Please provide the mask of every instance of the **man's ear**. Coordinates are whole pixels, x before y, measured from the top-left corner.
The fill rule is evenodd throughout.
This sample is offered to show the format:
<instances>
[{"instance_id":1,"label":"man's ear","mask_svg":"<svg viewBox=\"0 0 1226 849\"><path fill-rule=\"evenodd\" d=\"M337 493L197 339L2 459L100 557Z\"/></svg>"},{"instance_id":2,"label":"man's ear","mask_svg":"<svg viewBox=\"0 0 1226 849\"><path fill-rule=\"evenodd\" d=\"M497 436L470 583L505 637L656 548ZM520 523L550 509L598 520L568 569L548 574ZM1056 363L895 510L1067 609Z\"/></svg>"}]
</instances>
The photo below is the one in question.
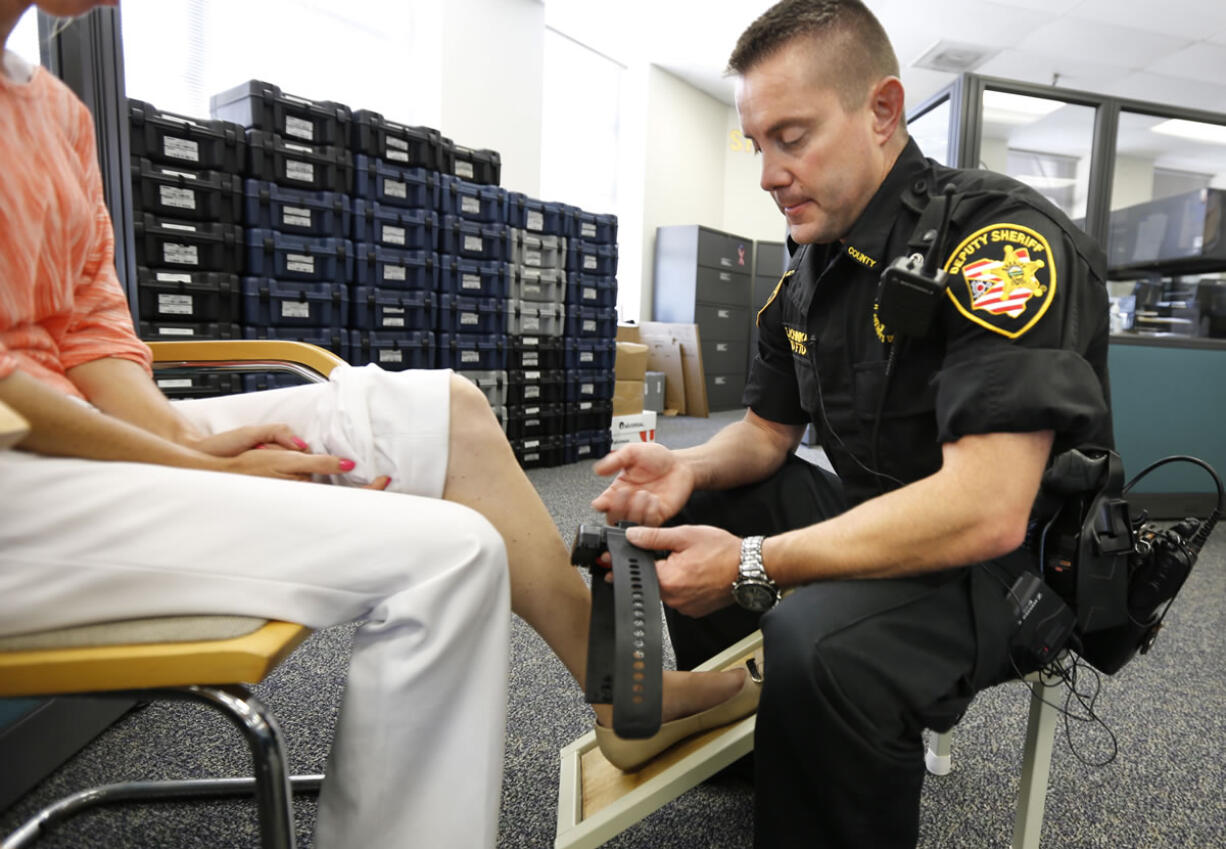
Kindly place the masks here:
<instances>
[{"instance_id":1,"label":"man's ear","mask_svg":"<svg viewBox=\"0 0 1226 849\"><path fill-rule=\"evenodd\" d=\"M873 132L883 142L893 136L904 116L904 88L898 77L888 76L877 83L870 94L869 106L873 116Z\"/></svg>"}]
</instances>

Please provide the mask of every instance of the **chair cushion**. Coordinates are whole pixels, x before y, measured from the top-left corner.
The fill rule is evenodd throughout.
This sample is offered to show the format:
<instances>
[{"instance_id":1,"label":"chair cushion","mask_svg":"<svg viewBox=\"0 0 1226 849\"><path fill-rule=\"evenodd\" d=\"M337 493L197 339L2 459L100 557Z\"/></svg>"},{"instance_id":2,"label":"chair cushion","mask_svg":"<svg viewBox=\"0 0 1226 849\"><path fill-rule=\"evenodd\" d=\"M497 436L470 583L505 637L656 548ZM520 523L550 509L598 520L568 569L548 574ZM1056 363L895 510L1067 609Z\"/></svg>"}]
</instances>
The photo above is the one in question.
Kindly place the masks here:
<instances>
[{"instance_id":1,"label":"chair cushion","mask_svg":"<svg viewBox=\"0 0 1226 849\"><path fill-rule=\"evenodd\" d=\"M205 615L149 618L100 623L5 637L0 638L0 651L25 651L135 644L207 641L229 639L252 633L264 625L268 620L252 617Z\"/></svg>"}]
</instances>

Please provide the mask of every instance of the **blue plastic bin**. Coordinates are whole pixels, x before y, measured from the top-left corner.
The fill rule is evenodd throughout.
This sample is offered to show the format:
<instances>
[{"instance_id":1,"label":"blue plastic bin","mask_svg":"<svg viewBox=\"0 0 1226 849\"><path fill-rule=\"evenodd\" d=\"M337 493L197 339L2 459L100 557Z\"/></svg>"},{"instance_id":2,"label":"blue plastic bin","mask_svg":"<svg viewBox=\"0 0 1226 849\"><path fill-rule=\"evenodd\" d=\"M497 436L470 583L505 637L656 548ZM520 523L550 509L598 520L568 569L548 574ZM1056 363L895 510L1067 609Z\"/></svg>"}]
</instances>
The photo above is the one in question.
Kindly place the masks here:
<instances>
[{"instance_id":1,"label":"blue plastic bin","mask_svg":"<svg viewBox=\"0 0 1226 849\"><path fill-rule=\"evenodd\" d=\"M618 229L617 216L609 214L597 214L576 210L570 222L570 229L567 235L575 239L597 244L613 245L617 244L617 235Z\"/></svg>"},{"instance_id":2,"label":"blue plastic bin","mask_svg":"<svg viewBox=\"0 0 1226 849\"><path fill-rule=\"evenodd\" d=\"M617 290L616 277L576 274L567 279L565 303L570 307L608 308L616 306Z\"/></svg>"},{"instance_id":3,"label":"blue plastic bin","mask_svg":"<svg viewBox=\"0 0 1226 849\"><path fill-rule=\"evenodd\" d=\"M436 355L436 338L430 331L387 331L353 330L352 335L352 349L355 365L376 364L389 371L432 368Z\"/></svg>"},{"instance_id":4,"label":"blue plastic bin","mask_svg":"<svg viewBox=\"0 0 1226 849\"><path fill-rule=\"evenodd\" d=\"M251 326L262 326L328 328L343 328L347 323L349 299L348 287L342 284L326 282L287 281L270 278L244 277L242 282L244 323Z\"/></svg>"},{"instance_id":5,"label":"blue plastic bin","mask_svg":"<svg viewBox=\"0 0 1226 849\"><path fill-rule=\"evenodd\" d=\"M575 338L613 338L616 332L615 317L615 310L610 308L596 308L575 307L568 309L566 315L566 335Z\"/></svg>"},{"instance_id":6,"label":"blue plastic bin","mask_svg":"<svg viewBox=\"0 0 1226 849\"><path fill-rule=\"evenodd\" d=\"M586 339L566 338L565 343L565 368L572 370L609 370L614 368L616 345L614 339Z\"/></svg>"},{"instance_id":7,"label":"blue plastic bin","mask_svg":"<svg viewBox=\"0 0 1226 849\"><path fill-rule=\"evenodd\" d=\"M387 331L433 331L435 322L436 296L433 292L390 289L360 286L354 287L351 299L351 327L362 330Z\"/></svg>"},{"instance_id":8,"label":"blue plastic bin","mask_svg":"<svg viewBox=\"0 0 1226 849\"><path fill-rule=\"evenodd\" d=\"M612 434L606 426L599 430L588 430L577 432L567 432L564 437L564 462L571 463L587 460L597 460L608 454L612 446Z\"/></svg>"},{"instance_id":9,"label":"blue plastic bin","mask_svg":"<svg viewBox=\"0 0 1226 849\"><path fill-rule=\"evenodd\" d=\"M468 221L451 215L445 215L439 229L438 249L440 253L463 258L491 261L503 261L509 259L508 231L505 225L497 224L486 224Z\"/></svg>"},{"instance_id":10,"label":"blue plastic bin","mask_svg":"<svg viewBox=\"0 0 1226 849\"><path fill-rule=\"evenodd\" d=\"M522 193L513 192L507 194L505 220L510 226L537 234L566 236L564 209L564 204L543 201L529 197Z\"/></svg>"},{"instance_id":11,"label":"blue plastic bin","mask_svg":"<svg viewBox=\"0 0 1226 849\"><path fill-rule=\"evenodd\" d=\"M454 295L462 295L468 297L490 297L502 299L507 296L511 266L504 262L486 262L441 254L439 258L439 291Z\"/></svg>"},{"instance_id":12,"label":"blue plastic bin","mask_svg":"<svg viewBox=\"0 0 1226 849\"><path fill-rule=\"evenodd\" d=\"M246 226L255 228L270 229L292 234L322 237L345 238L350 231L350 208L348 195L332 192L318 192L286 188L269 181L246 179L244 185Z\"/></svg>"},{"instance_id":13,"label":"blue plastic bin","mask_svg":"<svg viewBox=\"0 0 1226 849\"><path fill-rule=\"evenodd\" d=\"M399 167L381 160L358 154L355 158L353 195L366 201L400 207L435 210L439 204L439 175L424 168Z\"/></svg>"},{"instance_id":14,"label":"blue plastic bin","mask_svg":"<svg viewBox=\"0 0 1226 849\"><path fill-rule=\"evenodd\" d=\"M469 221L496 224L505 224L506 190L498 187L473 183L457 177L445 175L441 177L438 209L441 214L459 217Z\"/></svg>"},{"instance_id":15,"label":"blue plastic bin","mask_svg":"<svg viewBox=\"0 0 1226 849\"><path fill-rule=\"evenodd\" d=\"M436 362L438 368L449 368L457 370L505 370L506 339L503 334L462 334L440 333L438 337L437 355Z\"/></svg>"},{"instance_id":16,"label":"blue plastic bin","mask_svg":"<svg viewBox=\"0 0 1226 849\"><path fill-rule=\"evenodd\" d=\"M401 250L432 250L435 244L438 225L437 214L431 210L403 208L357 198L352 203L352 232L354 242L365 242Z\"/></svg>"},{"instance_id":17,"label":"blue plastic bin","mask_svg":"<svg viewBox=\"0 0 1226 849\"><path fill-rule=\"evenodd\" d=\"M604 400L612 398L615 378L612 369L606 370L575 370L567 372L566 391L566 401L571 402L590 400Z\"/></svg>"},{"instance_id":18,"label":"blue plastic bin","mask_svg":"<svg viewBox=\"0 0 1226 849\"><path fill-rule=\"evenodd\" d=\"M568 242L567 269L571 274L615 275L617 271L618 250L616 245L598 244L579 239L573 239Z\"/></svg>"},{"instance_id":19,"label":"blue plastic bin","mask_svg":"<svg viewBox=\"0 0 1226 849\"><path fill-rule=\"evenodd\" d=\"M247 260L246 276L341 283L348 282L353 276L352 244L348 240L297 236L266 229L249 229L246 236Z\"/></svg>"},{"instance_id":20,"label":"blue plastic bin","mask_svg":"<svg viewBox=\"0 0 1226 849\"><path fill-rule=\"evenodd\" d=\"M406 251L383 247L366 242L359 242L353 246L354 274L353 280L356 284L384 288L407 289L433 291L437 289L438 275L438 257L431 251Z\"/></svg>"},{"instance_id":21,"label":"blue plastic bin","mask_svg":"<svg viewBox=\"0 0 1226 849\"><path fill-rule=\"evenodd\" d=\"M504 332L504 306L501 300L490 298L470 298L462 296L444 294L439 297L439 306L436 326L439 332L470 334L500 334Z\"/></svg>"}]
</instances>

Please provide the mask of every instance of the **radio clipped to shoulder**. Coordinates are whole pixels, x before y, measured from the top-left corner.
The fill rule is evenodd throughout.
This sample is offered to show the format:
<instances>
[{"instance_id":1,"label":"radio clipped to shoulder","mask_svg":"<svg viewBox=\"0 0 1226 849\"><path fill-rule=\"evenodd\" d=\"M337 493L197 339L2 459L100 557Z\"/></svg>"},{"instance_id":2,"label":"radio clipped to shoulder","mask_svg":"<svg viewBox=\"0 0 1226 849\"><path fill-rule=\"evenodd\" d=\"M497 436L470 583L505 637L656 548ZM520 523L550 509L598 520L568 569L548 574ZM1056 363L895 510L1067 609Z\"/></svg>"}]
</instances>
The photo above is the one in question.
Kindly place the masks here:
<instances>
[{"instance_id":1,"label":"radio clipped to shoulder","mask_svg":"<svg viewBox=\"0 0 1226 849\"><path fill-rule=\"evenodd\" d=\"M917 229L917 238L930 244L925 255L918 252L898 257L889 264L881 275L877 299L877 317L889 333L917 339L926 337L932 328L945 294L948 274L935 266L943 254L954 202L955 188L948 184L943 191L938 208L933 200L921 216ZM940 227L934 233L931 226L935 214L940 214Z\"/></svg>"}]
</instances>

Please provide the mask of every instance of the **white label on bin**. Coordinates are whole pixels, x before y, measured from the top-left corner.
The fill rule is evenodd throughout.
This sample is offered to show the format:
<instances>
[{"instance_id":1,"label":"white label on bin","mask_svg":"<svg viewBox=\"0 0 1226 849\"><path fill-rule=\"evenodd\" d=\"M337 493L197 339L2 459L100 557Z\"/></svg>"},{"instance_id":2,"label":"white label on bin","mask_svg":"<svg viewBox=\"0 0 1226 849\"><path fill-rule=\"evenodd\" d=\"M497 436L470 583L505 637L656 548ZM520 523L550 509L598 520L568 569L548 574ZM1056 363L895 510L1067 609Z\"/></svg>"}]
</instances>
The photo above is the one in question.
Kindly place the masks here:
<instances>
[{"instance_id":1,"label":"white label on bin","mask_svg":"<svg viewBox=\"0 0 1226 849\"><path fill-rule=\"evenodd\" d=\"M166 282L191 283L191 275L186 273L156 272L155 279L159 282Z\"/></svg>"},{"instance_id":2,"label":"white label on bin","mask_svg":"<svg viewBox=\"0 0 1226 849\"><path fill-rule=\"evenodd\" d=\"M523 257L523 262L526 264L538 266L542 264L542 253L538 250L525 250Z\"/></svg>"},{"instance_id":3,"label":"white label on bin","mask_svg":"<svg viewBox=\"0 0 1226 849\"><path fill-rule=\"evenodd\" d=\"M475 351L465 350L461 352L461 363L476 362L480 361L480 351Z\"/></svg>"},{"instance_id":4,"label":"white label on bin","mask_svg":"<svg viewBox=\"0 0 1226 849\"><path fill-rule=\"evenodd\" d=\"M593 447L589 445L583 445L578 447L577 454L579 456L585 456L591 453Z\"/></svg>"},{"instance_id":5,"label":"white label on bin","mask_svg":"<svg viewBox=\"0 0 1226 849\"><path fill-rule=\"evenodd\" d=\"M537 371L529 371L524 373L525 380L530 381L539 381L541 378L541 372Z\"/></svg>"},{"instance_id":6,"label":"white label on bin","mask_svg":"<svg viewBox=\"0 0 1226 849\"><path fill-rule=\"evenodd\" d=\"M403 151L408 151L408 144L405 140L392 136L386 136L386 144L389 149L394 148Z\"/></svg>"},{"instance_id":7,"label":"white label on bin","mask_svg":"<svg viewBox=\"0 0 1226 849\"><path fill-rule=\"evenodd\" d=\"M721 257L719 261L721 265L730 267L732 266L732 262L729 258Z\"/></svg>"},{"instance_id":8,"label":"white label on bin","mask_svg":"<svg viewBox=\"0 0 1226 849\"><path fill-rule=\"evenodd\" d=\"M525 399L532 398L539 398L541 393L541 388L537 385L525 385L523 392Z\"/></svg>"},{"instance_id":9,"label":"white label on bin","mask_svg":"<svg viewBox=\"0 0 1226 849\"><path fill-rule=\"evenodd\" d=\"M455 175L467 179L472 179L474 176L474 169L472 163L465 161L455 161Z\"/></svg>"},{"instance_id":10,"label":"white label on bin","mask_svg":"<svg viewBox=\"0 0 1226 849\"><path fill-rule=\"evenodd\" d=\"M529 230L539 231L543 230L544 221L542 212L533 210L526 211L525 228Z\"/></svg>"},{"instance_id":11,"label":"white label on bin","mask_svg":"<svg viewBox=\"0 0 1226 849\"><path fill-rule=\"evenodd\" d=\"M163 140L163 155L169 158L185 160L199 163L199 146L197 142L187 139L165 136Z\"/></svg>"},{"instance_id":12,"label":"white label on bin","mask_svg":"<svg viewBox=\"0 0 1226 849\"><path fill-rule=\"evenodd\" d=\"M594 255L585 255L583 261L583 266L585 270L595 270L597 267L597 257Z\"/></svg>"},{"instance_id":13,"label":"white label on bin","mask_svg":"<svg viewBox=\"0 0 1226 849\"><path fill-rule=\"evenodd\" d=\"M719 275L719 280L723 282L731 282L731 275L725 272L721 272Z\"/></svg>"},{"instance_id":14,"label":"white label on bin","mask_svg":"<svg viewBox=\"0 0 1226 849\"><path fill-rule=\"evenodd\" d=\"M721 342L716 344L716 352L725 352L729 349L727 343Z\"/></svg>"},{"instance_id":15,"label":"white label on bin","mask_svg":"<svg viewBox=\"0 0 1226 849\"><path fill-rule=\"evenodd\" d=\"M314 141L314 125L312 121L307 120L297 117L287 115L285 122L285 134L309 141Z\"/></svg>"},{"instance_id":16,"label":"white label on bin","mask_svg":"<svg viewBox=\"0 0 1226 849\"><path fill-rule=\"evenodd\" d=\"M522 337L521 340L522 345L527 346L535 346L539 345L540 341L538 337Z\"/></svg>"},{"instance_id":17,"label":"white label on bin","mask_svg":"<svg viewBox=\"0 0 1226 849\"><path fill-rule=\"evenodd\" d=\"M533 284L525 283L522 287L522 292L525 297L530 294L540 296L542 293L542 287L538 284Z\"/></svg>"},{"instance_id":18,"label":"white label on bin","mask_svg":"<svg viewBox=\"0 0 1226 849\"><path fill-rule=\"evenodd\" d=\"M407 271L404 265L384 265L384 280L392 280L403 281L407 279Z\"/></svg>"},{"instance_id":19,"label":"white label on bin","mask_svg":"<svg viewBox=\"0 0 1226 849\"><path fill-rule=\"evenodd\" d=\"M527 463L535 462L541 459L541 455L538 453L528 453L524 455L524 462Z\"/></svg>"},{"instance_id":20,"label":"white label on bin","mask_svg":"<svg viewBox=\"0 0 1226 849\"><path fill-rule=\"evenodd\" d=\"M594 383L583 383L580 387L580 394L587 395L591 395L595 393L595 387Z\"/></svg>"},{"instance_id":21,"label":"white label on bin","mask_svg":"<svg viewBox=\"0 0 1226 849\"><path fill-rule=\"evenodd\" d=\"M185 179L194 181L198 178L196 174L186 171L182 171L163 168L159 168L158 170L161 174Z\"/></svg>"},{"instance_id":22,"label":"white label on bin","mask_svg":"<svg viewBox=\"0 0 1226 849\"><path fill-rule=\"evenodd\" d=\"M385 195L402 199L407 198L407 184L402 181L384 178L383 186Z\"/></svg>"},{"instance_id":23,"label":"white label on bin","mask_svg":"<svg viewBox=\"0 0 1226 849\"><path fill-rule=\"evenodd\" d=\"M461 289L468 289L479 290L481 287L481 279L479 274L462 274L461 279Z\"/></svg>"},{"instance_id":24,"label":"white label on bin","mask_svg":"<svg viewBox=\"0 0 1226 849\"><path fill-rule=\"evenodd\" d=\"M282 209L282 225L305 227L311 227L312 223L311 209L299 207L285 206Z\"/></svg>"},{"instance_id":25,"label":"white label on bin","mask_svg":"<svg viewBox=\"0 0 1226 849\"><path fill-rule=\"evenodd\" d=\"M182 209L195 210L196 206L195 194L194 190L162 185L158 187L161 205Z\"/></svg>"},{"instance_id":26,"label":"white label on bin","mask_svg":"<svg viewBox=\"0 0 1226 849\"><path fill-rule=\"evenodd\" d=\"M726 319L730 318L730 311L725 309L717 309L717 317L721 319Z\"/></svg>"},{"instance_id":27,"label":"white label on bin","mask_svg":"<svg viewBox=\"0 0 1226 849\"><path fill-rule=\"evenodd\" d=\"M382 226L382 241L386 243L394 244L402 246L406 244L406 232L405 228L386 225Z\"/></svg>"},{"instance_id":28,"label":"white label on bin","mask_svg":"<svg viewBox=\"0 0 1226 849\"><path fill-rule=\"evenodd\" d=\"M192 380L189 378L160 378L155 382L159 388L166 389L183 389L192 387Z\"/></svg>"},{"instance_id":29,"label":"white label on bin","mask_svg":"<svg viewBox=\"0 0 1226 849\"><path fill-rule=\"evenodd\" d=\"M402 317L395 317L384 315L382 322L382 327L397 327L401 328L405 327L405 319Z\"/></svg>"},{"instance_id":30,"label":"white label on bin","mask_svg":"<svg viewBox=\"0 0 1226 849\"><path fill-rule=\"evenodd\" d=\"M163 258L165 262L181 265L199 265L197 246L172 243L163 243Z\"/></svg>"},{"instance_id":31,"label":"white label on bin","mask_svg":"<svg viewBox=\"0 0 1226 849\"><path fill-rule=\"evenodd\" d=\"M310 317L310 306L309 302L303 302L283 301L281 304L281 318L299 318L304 319Z\"/></svg>"},{"instance_id":32,"label":"white label on bin","mask_svg":"<svg viewBox=\"0 0 1226 849\"><path fill-rule=\"evenodd\" d=\"M286 177L288 179L304 182L314 182L314 167L312 163L296 160L291 160L287 159L285 163Z\"/></svg>"},{"instance_id":33,"label":"white label on bin","mask_svg":"<svg viewBox=\"0 0 1226 849\"><path fill-rule=\"evenodd\" d=\"M585 222L581 224L581 237L590 238L594 238L597 233L596 224Z\"/></svg>"},{"instance_id":34,"label":"white label on bin","mask_svg":"<svg viewBox=\"0 0 1226 849\"><path fill-rule=\"evenodd\" d=\"M196 232L197 228L193 225L170 223L172 222L161 222L163 227L167 229L171 229L189 232Z\"/></svg>"},{"instance_id":35,"label":"white label on bin","mask_svg":"<svg viewBox=\"0 0 1226 849\"><path fill-rule=\"evenodd\" d=\"M463 239L463 249L466 251L484 253L484 242L482 238L478 236L465 235Z\"/></svg>"},{"instance_id":36,"label":"white label on bin","mask_svg":"<svg viewBox=\"0 0 1226 849\"><path fill-rule=\"evenodd\" d=\"M585 332L596 332L597 328L597 322L594 320L584 320L582 323L582 330Z\"/></svg>"},{"instance_id":37,"label":"white label on bin","mask_svg":"<svg viewBox=\"0 0 1226 849\"><path fill-rule=\"evenodd\" d=\"M392 143L397 140L388 138L388 148L386 152L386 158L392 161L409 162L409 155L407 150L400 150L392 149Z\"/></svg>"},{"instance_id":38,"label":"white label on bin","mask_svg":"<svg viewBox=\"0 0 1226 849\"><path fill-rule=\"evenodd\" d=\"M398 349L381 349L379 352L379 362L388 362L399 363L403 362L403 352Z\"/></svg>"},{"instance_id":39,"label":"white label on bin","mask_svg":"<svg viewBox=\"0 0 1226 849\"><path fill-rule=\"evenodd\" d=\"M584 287L582 290L582 300L589 300L593 301L598 300L598 290L593 287Z\"/></svg>"},{"instance_id":40,"label":"white label on bin","mask_svg":"<svg viewBox=\"0 0 1226 849\"><path fill-rule=\"evenodd\" d=\"M158 329L158 335L165 336L194 336L194 330L190 328L163 327Z\"/></svg>"},{"instance_id":41,"label":"white label on bin","mask_svg":"<svg viewBox=\"0 0 1226 849\"><path fill-rule=\"evenodd\" d=\"M722 376L714 376L714 384L718 386L726 384L726 377Z\"/></svg>"},{"instance_id":42,"label":"white label on bin","mask_svg":"<svg viewBox=\"0 0 1226 849\"><path fill-rule=\"evenodd\" d=\"M283 146L287 150L291 150L297 152L310 154L315 152L312 147L288 142L285 142Z\"/></svg>"},{"instance_id":43,"label":"white label on bin","mask_svg":"<svg viewBox=\"0 0 1226 849\"><path fill-rule=\"evenodd\" d=\"M581 351L579 355L579 361L582 363L589 363L594 362L594 352L588 351Z\"/></svg>"},{"instance_id":44,"label":"white label on bin","mask_svg":"<svg viewBox=\"0 0 1226 849\"><path fill-rule=\"evenodd\" d=\"M539 416L541 413L541 407L528 407L523 410L524 415L529 416Z\"/></svg>"},{"instance_id":45,"label":"white label on bin","mask_svg":"<svg viewBox=\"0 0 1226 849\"><path fill-rule=\"evenodd\" d=\"M471 325L477 325L479 322L479 313L461 313L460 318L460 323L462 326Z\"/></svg>"},{"instance_id":46,"label":"white label on bin","mask_svg":"<svg viewBox=\"0 0 1226 849\"><path fill-rule=\"evenodd\" d=\"M157 297L157 311L161 314L169 314L190 315L193 311L193 296L177 294L159 293Z\"/></svg>"},{"instance_id":47,"label":"white label on bin","mask_svg":"<svg viewBox=\"0 0 1226 849\"><path fill-rule=\"evenodd\" d=\"M313 256L300 254L286 254L286 266L288 271L311 274L315 273L315 259Z\"/></svg>"},{"instance_id":48,"label":"white label on bin","mask_svg":"<svg viewBox=\"0 0 1226 849\"><path fill-rule=\"evenodd\" d=\"M521 361L523 366L528 367L540 367L540 361L539 352L532 351L530 352L523 352Z\"/></svg>"},{"instance_id":49,"label":"white label on bin","mask_svg":"<svg viewBox=\"0 0 1226 849\"><path fill-rule=\"evenodd\" d=\"M462 213L473 214L479 214L481 210L481 202L477 197L462 196L460 205Z\"/></svg>"},{"instance_id":50,"label":"white label on bin","mask_svg":"<svg viewBox=\"0 0 1226 849\"><path fill-rule=\"evenodd\" d=\"M526 316L521 319L521 332L526 331L540 331L540 319L536 316Z\"/></svg>"},{"instance_id":51,"label":"white label on bin","mask_svg":"<svg viewBox=\"0 0 1226 849\"><path fill-rule=\"evenodd\" d=\"M579 402L579 407L578 407L580 411L590 411L593 407L593 402L589 401Z\"/></svg>"}]
</instances>

